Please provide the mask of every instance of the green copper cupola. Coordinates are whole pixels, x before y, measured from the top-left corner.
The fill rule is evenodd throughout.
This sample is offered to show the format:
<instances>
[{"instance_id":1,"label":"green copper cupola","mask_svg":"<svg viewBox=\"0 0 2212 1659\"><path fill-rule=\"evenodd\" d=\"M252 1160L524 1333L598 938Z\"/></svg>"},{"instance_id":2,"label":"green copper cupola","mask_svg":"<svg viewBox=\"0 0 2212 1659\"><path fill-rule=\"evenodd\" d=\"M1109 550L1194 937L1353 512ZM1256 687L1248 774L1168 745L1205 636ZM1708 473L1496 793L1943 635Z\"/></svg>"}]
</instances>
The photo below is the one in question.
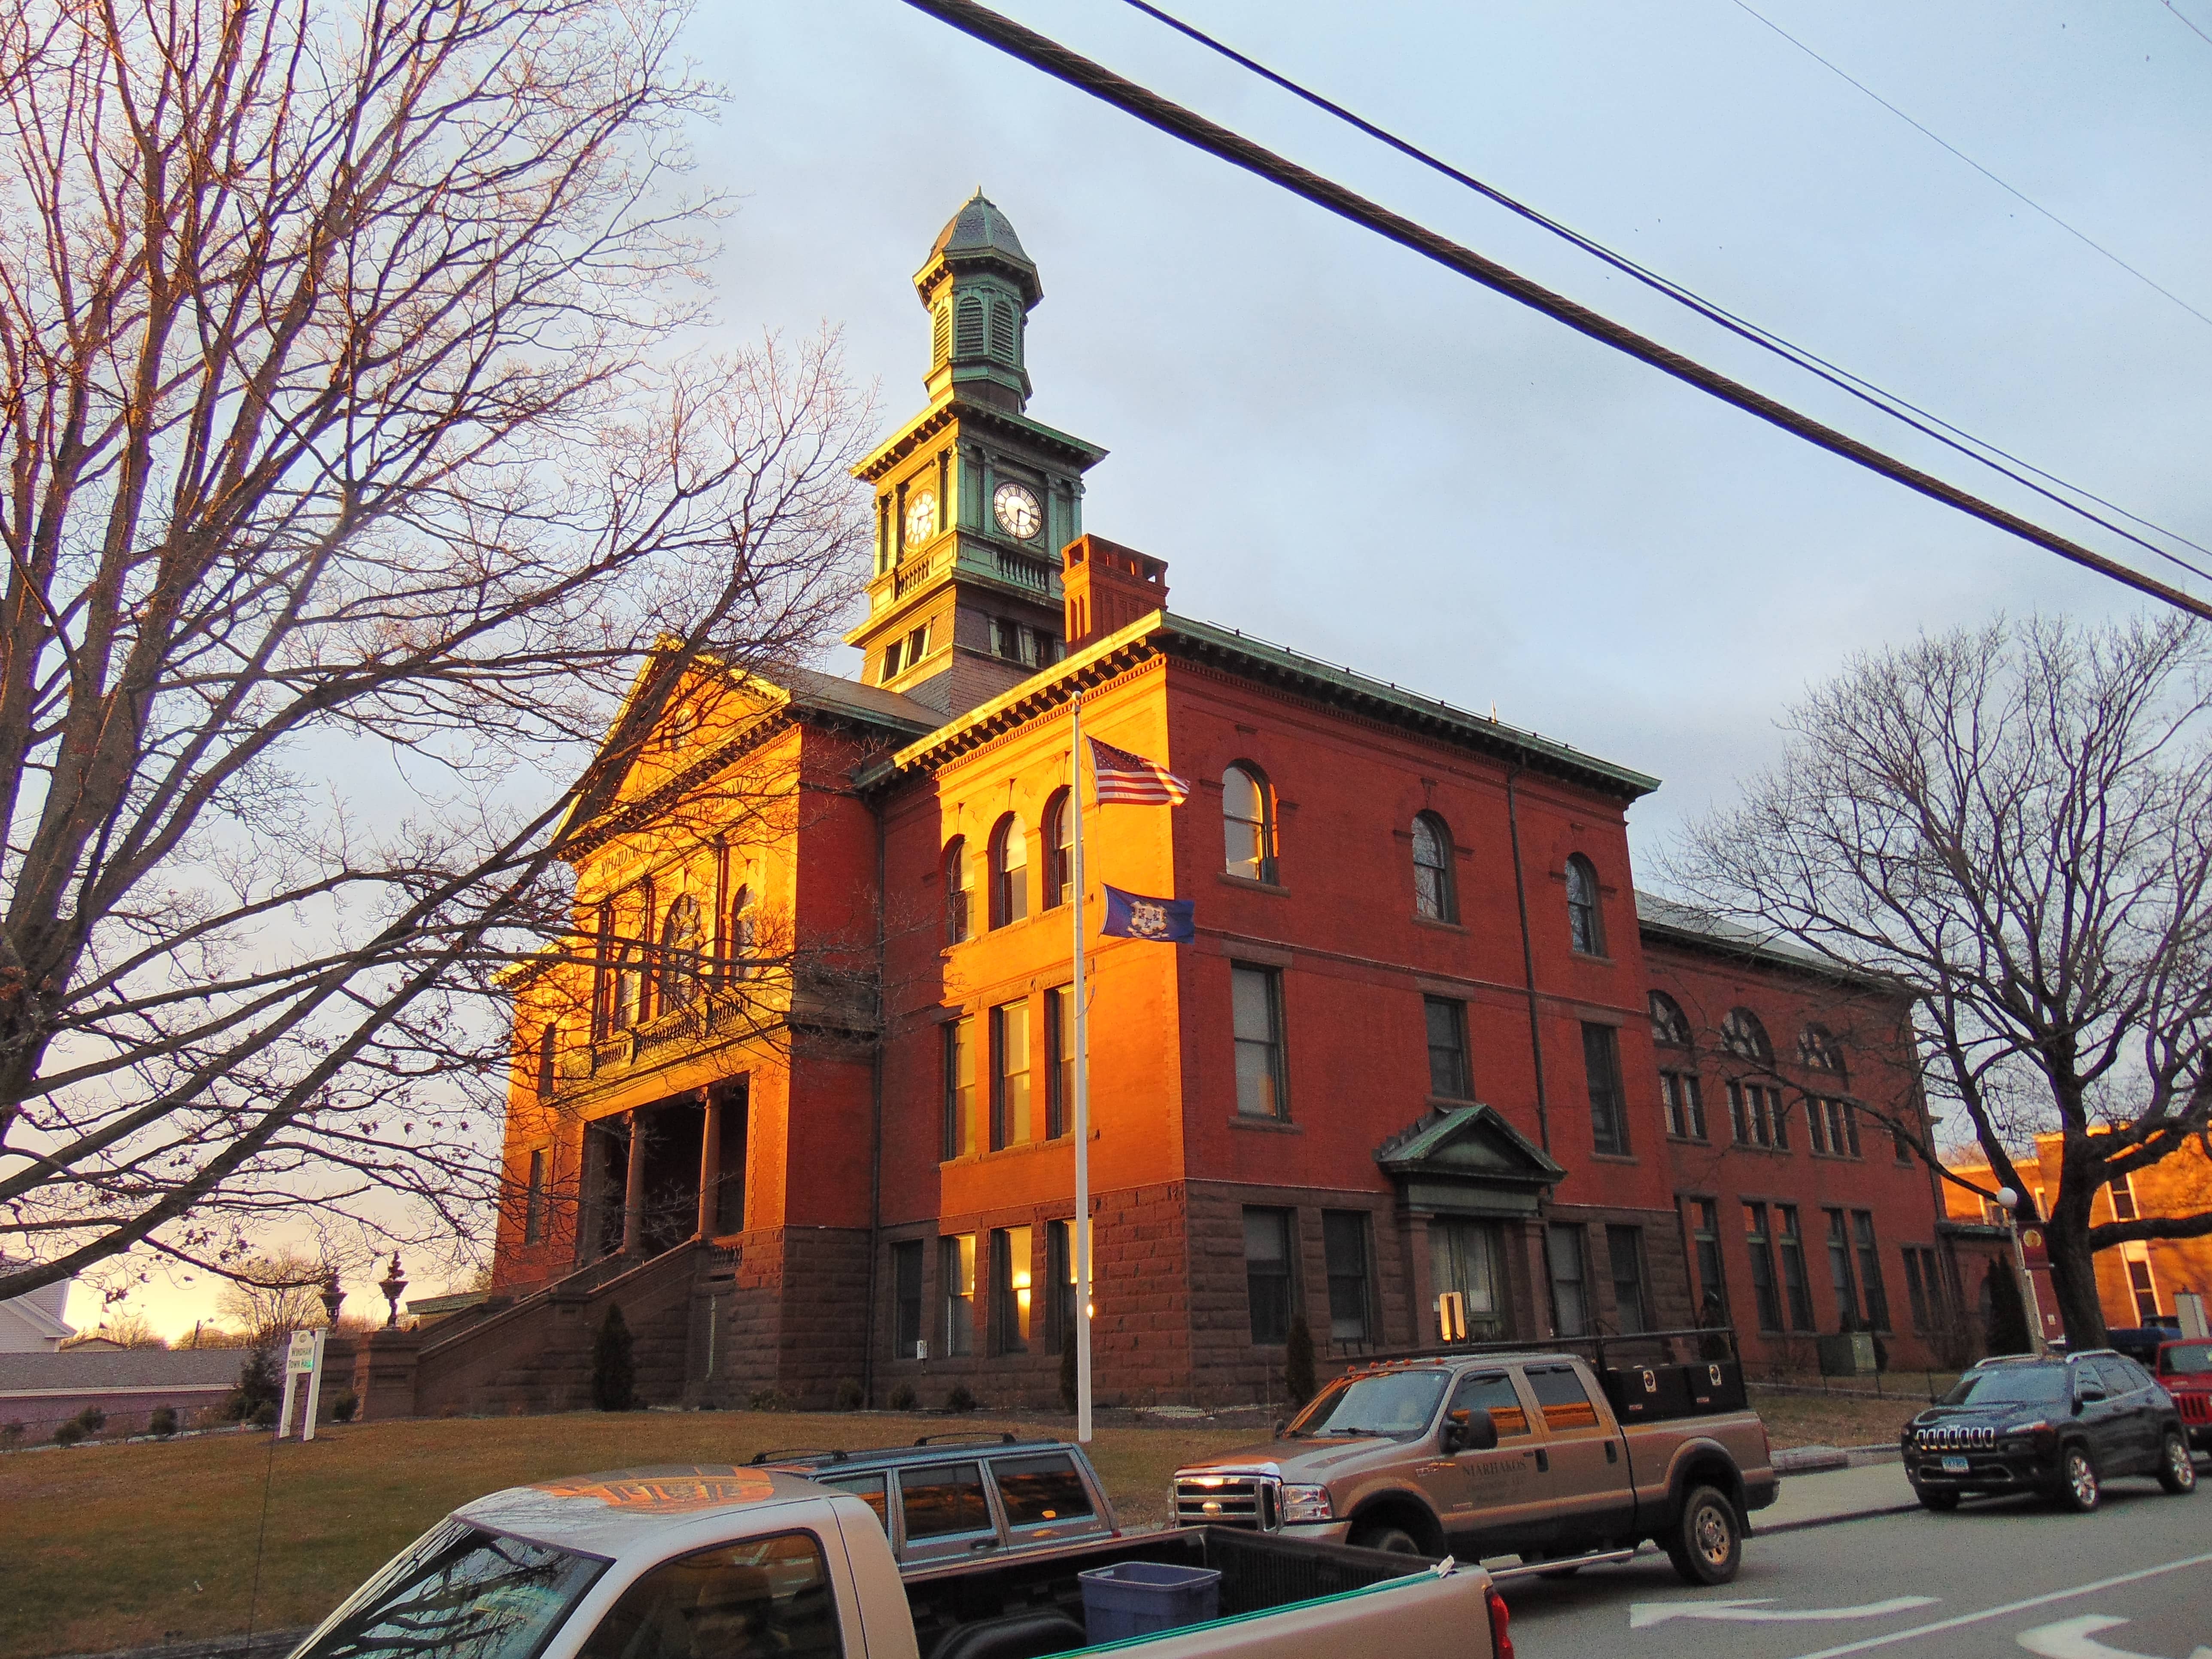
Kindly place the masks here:
<instances>
[{"instance_id":1,"label":"green copper cupola","mask_svg":"<svg viewBox=\"0 0 2212 1659\"><path fill-rule=\"evenodd\" d=\"M1020 413L1032 390L1025 363L1026 315L1042 296L1037 272L1006 216L978 190L944 228L914 283L930 316L932 348L926 387L933 403L954 394Z\"/></svg>"}]
</instances>

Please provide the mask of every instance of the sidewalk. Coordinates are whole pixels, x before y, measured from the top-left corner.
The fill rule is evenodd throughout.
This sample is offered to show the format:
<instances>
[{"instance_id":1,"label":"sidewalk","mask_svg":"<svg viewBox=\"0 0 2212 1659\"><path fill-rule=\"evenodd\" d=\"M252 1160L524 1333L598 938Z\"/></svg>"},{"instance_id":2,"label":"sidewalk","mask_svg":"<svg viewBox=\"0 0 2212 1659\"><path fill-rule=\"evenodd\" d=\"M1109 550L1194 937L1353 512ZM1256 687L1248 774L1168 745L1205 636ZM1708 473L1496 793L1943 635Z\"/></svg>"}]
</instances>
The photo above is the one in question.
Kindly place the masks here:
<instances>
[{"instance_id":1,"label":"sidewalk","mask_svg":"<svg viewBox=\"0 0 2212 1659\"><path fill-rule=\"evenodd\" d=\"M1782 1480L1777 1502L1752 1516L1753 1536L1799 1529L1873 1516L1915 1511L1919 1506L1899 1462L1887 1461L1856 1467L1786 1476Z\"/></svg>"}]
</instances>

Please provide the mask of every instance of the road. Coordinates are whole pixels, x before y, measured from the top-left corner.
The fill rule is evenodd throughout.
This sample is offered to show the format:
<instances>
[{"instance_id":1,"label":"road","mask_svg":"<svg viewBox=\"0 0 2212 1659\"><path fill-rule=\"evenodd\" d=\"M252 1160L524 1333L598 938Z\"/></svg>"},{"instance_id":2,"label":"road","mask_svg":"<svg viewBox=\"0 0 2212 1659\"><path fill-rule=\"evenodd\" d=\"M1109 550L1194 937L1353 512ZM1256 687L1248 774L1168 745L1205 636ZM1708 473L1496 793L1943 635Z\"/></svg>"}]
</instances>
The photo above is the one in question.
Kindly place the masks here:
<instances>
[{"instance_id":1,"label":"road","mask_svg":"<svg viewBox=\"0 0 2212 1659\"><path fill-rule=\"evenodd\" d=\"M1511 1584L1506 1590L1518 1659L2212 1659L2212 1495L2166 1497L2148 1480L2114 1481L2099 1513L2078 1517L2026 1499L1966 1505L1950 1516L1919 1513L1872 1517L1750 1540L1735 1583L1701 1591L1682 1585L1662 1556L1647 1550L1626 1565L1589 1568L1570 1580Z\"/></svg>"}]
</instances>

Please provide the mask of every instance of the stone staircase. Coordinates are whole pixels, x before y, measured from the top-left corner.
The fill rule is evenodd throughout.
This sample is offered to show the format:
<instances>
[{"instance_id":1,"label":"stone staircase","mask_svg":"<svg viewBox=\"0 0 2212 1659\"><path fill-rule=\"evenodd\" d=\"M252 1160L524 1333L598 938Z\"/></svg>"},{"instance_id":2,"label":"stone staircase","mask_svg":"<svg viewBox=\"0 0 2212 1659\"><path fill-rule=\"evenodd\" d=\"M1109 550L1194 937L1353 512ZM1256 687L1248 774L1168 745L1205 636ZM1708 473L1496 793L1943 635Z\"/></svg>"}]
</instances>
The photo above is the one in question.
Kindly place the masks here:
<instances>
[{"instance_id":1,"label":"stone staircase","mask_svg":"<svg viewBox=\"0 0 2212 1659\"><path fill-rule=\"evenodd\" d=\"M586 1409L591 1406L592 1345L609 1306L618 1306L632 1335L637 1399L644 1404L678 1404L684 1396L694 1286L708 1252L694 1240L647 1259L610 1257L513 1303L485 1305L433 1328L421 1350L415 1380L416 1416L541 1413Z\"/></svg>"}]
</instances>

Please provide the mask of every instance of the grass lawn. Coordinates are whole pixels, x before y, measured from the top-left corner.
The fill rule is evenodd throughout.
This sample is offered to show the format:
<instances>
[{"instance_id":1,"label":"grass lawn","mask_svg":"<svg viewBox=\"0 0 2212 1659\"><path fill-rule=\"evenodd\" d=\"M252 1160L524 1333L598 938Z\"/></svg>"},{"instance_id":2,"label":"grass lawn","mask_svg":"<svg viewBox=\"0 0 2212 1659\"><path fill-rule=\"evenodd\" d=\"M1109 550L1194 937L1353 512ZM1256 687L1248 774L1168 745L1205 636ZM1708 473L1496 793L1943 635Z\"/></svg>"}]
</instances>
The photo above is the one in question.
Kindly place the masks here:
<instances>
[{"instance_id":1,"label":"grass lawn","mask_svg":"<svg viewBox=\"0 0 2212 1659\"><path fill-rule=\"evenodd\" d=\"M21 1659L232 1634L247 1628L265 1479L270 1499L255 1629L277 1629L314 1623L374 1568L448 1510L490 1490L556 1475L645 1464L738 1462L769 1447L855 1448L896 1443L956 1427L1062 1433L1046 1425L887 1414L652 1413L405 1421L321 1429L314 1443L280 1443L272 1464L265 1436L226 1435L0 1456L0 1654ZM1266 1437L1266 1430L1200 1426L1099 1428L1091 1453L1125 1524L1155 1525L1166 1519L1168 1481L1177 1465Z\"/></svg>"},{"instance_id":2,"label":"grass lawn","mask_svg":"<svg viewBox=\"0 0 2212 1659\"><path fill-rule=\"evenodd\" d=\"M897 1443L954 1426L1066 1434L1066 1425L884 1414L653 1413L410 1421L324 1428L315 1443L280 1443L272 1463L264 1436L228 1435L0 1456L0 1655L22 1659L232 1634L247 1628L265 1479L270 1499L255 1628L278 1629L312 1624L386 1559L451 1508L493 1489L547 1477L641 1464L739 1462L772 1446L860 1447ZM1091 1453L1125 1524L1152 1525L1166 1520L1168 1480L1177 1465L1266 1437L1265 1428L1193 1425L1100 1427ZM1775 1446L1890 1443L1919 1401L1753 1390Z\"/></svg>"}]
</instances>

